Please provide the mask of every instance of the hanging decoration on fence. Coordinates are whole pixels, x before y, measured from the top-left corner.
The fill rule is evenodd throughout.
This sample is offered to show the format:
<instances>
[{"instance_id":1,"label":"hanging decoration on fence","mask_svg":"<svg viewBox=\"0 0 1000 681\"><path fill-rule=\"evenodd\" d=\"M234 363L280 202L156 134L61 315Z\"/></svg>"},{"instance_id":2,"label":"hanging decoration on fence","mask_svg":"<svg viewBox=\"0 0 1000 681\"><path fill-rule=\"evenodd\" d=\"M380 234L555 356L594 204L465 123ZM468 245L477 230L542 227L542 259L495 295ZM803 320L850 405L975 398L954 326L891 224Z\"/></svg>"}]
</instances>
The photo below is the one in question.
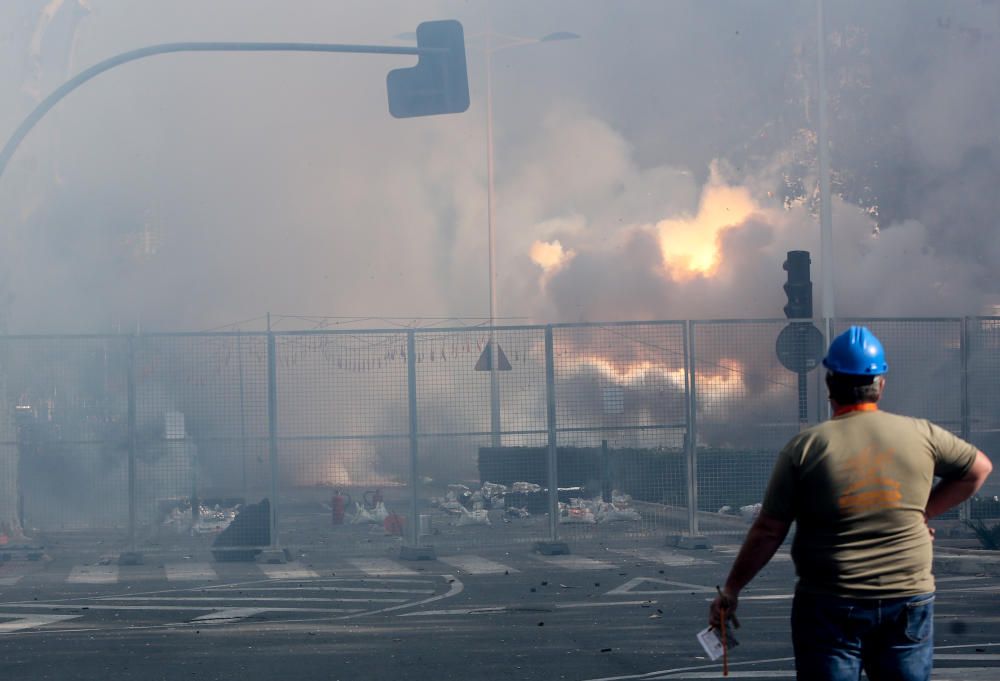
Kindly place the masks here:
<instances>
[{"instance_id":1,"label":"hanging decoration on fence","mask_svg":"<svg viewBox=\"0 0 1000 681\"><path fill-rule=\"evenodd\" d=\"M318 362L332 369L355 373L361 373L390 370L396 363L406 364L409 359L405 339L398 334L370 335L318 334L307 336L278 336L276 344L279 365L284 369L290 370L296 367L312 367ZM413 358L418 364L437 363L449 363L465 355L477 354L478 360L474 367L478 370L489 370L489 335L446 334L424 334L417 338L417 348ZM234 353L267 362L266 343L257 342L239 350L229 346L219 348L217 359L216 374L234 366ZM508 339L513 346L509 354L498 341L498 370L509 371L513 369L512 363L525 361L529 351L519 343L524 340L514 336Z\"/></svg>"}]
</instances>

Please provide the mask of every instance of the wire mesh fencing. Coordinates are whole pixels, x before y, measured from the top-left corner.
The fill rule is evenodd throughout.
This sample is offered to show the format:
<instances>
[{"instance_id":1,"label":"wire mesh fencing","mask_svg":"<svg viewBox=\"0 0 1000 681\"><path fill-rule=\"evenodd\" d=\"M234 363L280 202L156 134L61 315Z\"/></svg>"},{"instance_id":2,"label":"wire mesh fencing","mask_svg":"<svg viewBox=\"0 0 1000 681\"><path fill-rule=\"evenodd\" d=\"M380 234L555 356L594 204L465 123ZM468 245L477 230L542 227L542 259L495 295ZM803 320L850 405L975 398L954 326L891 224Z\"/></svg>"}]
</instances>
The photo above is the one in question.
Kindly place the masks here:
<instances>
[{"instance_id":1,"label":"wire mesh fencing","mask_svg":"<svg viewBox=\"0 0 1000 681\"><path fill-rule=\"evenodd\" d=\"M436 545L442 552L553 541L647 542L684 534L742 535L759 506L774 457L793 434L829 415L815 343L782 348L788 326L802 327L781 319L559 325L489 328L24 337L3 337L0 355L0 536L53 537L65 532L95 537L103 545L132 550L211 550L218 560L251 558L265 550L291 546L309 553L387 552L402 546ZM852 323L867 323L885 343L892 364L884 408L933 420L990 452L1000 434L1000 320L990 318L914 320L835 320L834 333ZM966 519L1000 518L995 490L987 488L967 511Z\"/></svg>"}]
</instances>

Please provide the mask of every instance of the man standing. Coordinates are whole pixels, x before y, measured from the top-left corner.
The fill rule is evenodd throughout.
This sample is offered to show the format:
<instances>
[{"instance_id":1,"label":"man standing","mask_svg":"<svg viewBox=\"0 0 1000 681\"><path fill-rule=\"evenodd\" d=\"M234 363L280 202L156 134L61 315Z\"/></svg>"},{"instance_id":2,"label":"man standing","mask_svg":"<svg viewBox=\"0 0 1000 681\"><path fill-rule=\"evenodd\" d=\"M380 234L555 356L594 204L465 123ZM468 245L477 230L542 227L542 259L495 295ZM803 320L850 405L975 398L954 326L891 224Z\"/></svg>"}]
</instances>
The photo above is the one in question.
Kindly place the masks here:
<instances>
[{"instance_id":1,"label":"man standing","mask_svg":"<svg viewBox=\"0 0 1000 681\"><path fill-rule=\"evenodd\" d=\"M739 592L766 565L785 538L793 520L798 524L791 552L798 576L791 621L797 676L800 681L857 681L862 666L871 680L928 681L932 669L934 580L931 572L933 531L925 523L974 495L993 469L989 459L977 448L928 421L895 415L877 409L888 368L881 343L866 327L853 326L832 341L823 362L834 418L798 433L778 455L758 518L752 525L721 592L710 607L709 623L718 629L723 611L728 619L737 608Z\"/></svg>"}]
</instances>

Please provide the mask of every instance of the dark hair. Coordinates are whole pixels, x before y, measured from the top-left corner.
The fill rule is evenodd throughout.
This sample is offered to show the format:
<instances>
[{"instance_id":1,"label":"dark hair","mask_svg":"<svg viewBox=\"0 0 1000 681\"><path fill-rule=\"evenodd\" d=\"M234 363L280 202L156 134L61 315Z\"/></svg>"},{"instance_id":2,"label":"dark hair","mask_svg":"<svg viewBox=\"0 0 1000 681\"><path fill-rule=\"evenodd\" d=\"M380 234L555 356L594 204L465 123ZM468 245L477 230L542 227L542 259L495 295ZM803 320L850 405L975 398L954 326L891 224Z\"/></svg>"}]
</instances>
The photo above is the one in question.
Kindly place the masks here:
<instances>
[{"instance_id":1,"label":"dark hair","mask_svg":"<svg viewBox=\"0 0 1000 681\"><path fill-rule=\"evenodd\" d=\"M843 406L865 403L876 403L880 396L883 380L883 376L854 375L828 372L826 376L826 382L829 392L830 399Z\"/></svg>"}]
</instances>

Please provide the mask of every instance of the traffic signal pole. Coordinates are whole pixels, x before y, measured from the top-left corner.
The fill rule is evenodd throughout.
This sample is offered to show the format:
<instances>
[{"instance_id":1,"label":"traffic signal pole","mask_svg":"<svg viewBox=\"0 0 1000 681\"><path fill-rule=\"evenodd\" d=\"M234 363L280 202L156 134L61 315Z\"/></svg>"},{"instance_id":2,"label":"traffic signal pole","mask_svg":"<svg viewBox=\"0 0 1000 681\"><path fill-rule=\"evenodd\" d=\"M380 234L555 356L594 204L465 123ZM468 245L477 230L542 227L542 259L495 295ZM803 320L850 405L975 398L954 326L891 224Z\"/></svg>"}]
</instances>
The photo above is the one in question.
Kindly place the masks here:
<instances>
[{"instance_id":1,"label":"traffic signal pole","mask_svg":"<svg viewBox=\"0 0 1000 681\"><path fill-rule=\"evenodd\" d=\"M793 320L780 334L775 349L783 366L797 374L798 420L801 428L808 424L808 373L818 365L823 346L823 337L812 323L813 307L810 271L811 258L808 251L789 251L782 268L788 273L787 281L783 286L788 301L783 309L787 318Z\"/></svg>"},{"instance_id":2,"label":"traffic signal pole","mask_svg":"<svg viewBox=\"0 0 1000 681\"><path fill-rule=\"evenodd\" d=\"M113 56L86 69L57 88L37 105L12 134L0 152L0 177L2 175L20 144L37 123L58 103L76 89L102 73L124 64L157 55L187 52L307 52L411 55L436 57L443 66L442 72L455 71L465 75L464 39L459 22L425 22L418 27L418 47L320 43L276 42L186 42L168 43L144 47ZM448 101L443 108L424 107L418 112L408 115L427 115L464 111L468 106L467 79L464 84L464 92L452 73L451 80L441 85L441 92ZM435 36L446 34L452 44L441 46L419 45L422 28ZM407 98L398 98L390 85L390 103L395 104L394 100L403 99L404 104L410 103ZM451 61L456 61L456 69L447 69ZM400 115L397 106L392 115ZM452 87L460 91L456 93L449 92ZM413 70L421 68L420 62ZM426 79L421 85L427 86Z\"/></svg>"}]
</instances>

